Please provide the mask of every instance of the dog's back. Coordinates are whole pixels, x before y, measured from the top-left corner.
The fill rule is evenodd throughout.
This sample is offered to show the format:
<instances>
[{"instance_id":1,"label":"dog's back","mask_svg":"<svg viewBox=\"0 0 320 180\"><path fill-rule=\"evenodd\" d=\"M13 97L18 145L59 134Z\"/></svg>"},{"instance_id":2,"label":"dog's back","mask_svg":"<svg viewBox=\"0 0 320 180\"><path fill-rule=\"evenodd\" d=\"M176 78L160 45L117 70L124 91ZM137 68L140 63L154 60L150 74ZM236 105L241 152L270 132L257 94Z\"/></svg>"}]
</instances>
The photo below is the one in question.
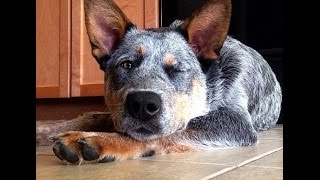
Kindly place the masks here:
<instances>
[{"instance_id":1,"label":"dog's back","mask_svg":"<svg viewBox=\"0 0 320 180\"><path fill-rule=\"evenodd\" d=\"M228 36L220 52L220 56L218 64L219 67L208 73L209 83L211 78L212 78L224 85L212 87L215 92L211 98L211 106L228 105L233 106L238 105L248 110L251 116L251 120L255 129L257 130L267 130L275 125L279 117L281 106L282 95L280 86L273 71L266 61L258 52L235 39Z\"/></svg>"}]
</instances>

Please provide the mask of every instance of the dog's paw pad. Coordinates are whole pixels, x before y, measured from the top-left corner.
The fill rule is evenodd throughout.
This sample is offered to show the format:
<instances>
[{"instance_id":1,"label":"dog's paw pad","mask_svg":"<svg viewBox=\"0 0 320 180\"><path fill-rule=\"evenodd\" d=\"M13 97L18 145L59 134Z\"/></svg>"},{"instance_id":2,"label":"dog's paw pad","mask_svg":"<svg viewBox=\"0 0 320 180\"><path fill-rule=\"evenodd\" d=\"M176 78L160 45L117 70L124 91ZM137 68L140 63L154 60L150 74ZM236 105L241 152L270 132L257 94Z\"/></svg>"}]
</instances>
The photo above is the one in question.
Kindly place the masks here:
<instances>
[{"instance_id":1,"label":"dog's paw pad","mask_svg":"<svg viewBox=\"0 0 320 180\"><path fill-rule=\"evenodd\" d=\"M88 161L95 160L99 158L99 153L95 148L90 146L84 139L79 139L78 142L82 147L82 153L83 159Z\"/></svg>"},{"instance_id":2,"label":"dog's paw pad","mask_svg":"<svg viewBox=\"0 0 320 180\"><path fill-rule=\"evenodd\" d=\"M53 151L56 156L61 160L63 160L63 158L60 154L60 146L56 144L53 146Z\"/></svg>"},{"instance_id":3,"label":"dog's paw pad","mask_svg":"<svg viewBox=\"0 0 320 180\"><path fill-rule=\"evenodd\" d=\"M79 159L78 155L65 145L62 143L58 141L57 143L56 141L53 147L53 151L56 156L61 160L65 160L71 163L79 163L80 159Z\"/></svg>"},{"instance_id":4,"label":"dog's paw pad","mask_svg":"<svg viewBox=\"0 0 320 180\"><path fill-rule=\"evenodd\" d=\"M106 156L102 159L97 162L99 163L103 163L115 161L116 158L113 156L107 156L109 155Z\"/></svg>"}]
</instances>

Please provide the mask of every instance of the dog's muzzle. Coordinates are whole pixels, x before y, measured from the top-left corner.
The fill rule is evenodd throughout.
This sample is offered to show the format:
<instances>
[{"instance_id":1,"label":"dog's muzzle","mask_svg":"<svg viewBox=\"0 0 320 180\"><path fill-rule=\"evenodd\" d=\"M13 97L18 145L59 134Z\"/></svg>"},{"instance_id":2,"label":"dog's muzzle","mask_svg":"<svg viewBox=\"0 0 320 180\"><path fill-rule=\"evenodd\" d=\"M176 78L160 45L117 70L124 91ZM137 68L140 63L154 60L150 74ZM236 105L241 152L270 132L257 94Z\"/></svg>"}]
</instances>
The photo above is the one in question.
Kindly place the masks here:
<instances>
[{"instance_id":1,"label":"dog's muzzle","mask_svg":"<svg viewBox=\"0 0 320 180\"><path fill-rule=\"evenodd\" d=\"M125 106L128 111L129 114L134 118L140 121L145 122L150 120L154 118L160 113L161 109L162 101L159 95L153 92L149 91L139 91L135 92L132 92L127 95L126 99Z\"/></svg>"}]
</instances>

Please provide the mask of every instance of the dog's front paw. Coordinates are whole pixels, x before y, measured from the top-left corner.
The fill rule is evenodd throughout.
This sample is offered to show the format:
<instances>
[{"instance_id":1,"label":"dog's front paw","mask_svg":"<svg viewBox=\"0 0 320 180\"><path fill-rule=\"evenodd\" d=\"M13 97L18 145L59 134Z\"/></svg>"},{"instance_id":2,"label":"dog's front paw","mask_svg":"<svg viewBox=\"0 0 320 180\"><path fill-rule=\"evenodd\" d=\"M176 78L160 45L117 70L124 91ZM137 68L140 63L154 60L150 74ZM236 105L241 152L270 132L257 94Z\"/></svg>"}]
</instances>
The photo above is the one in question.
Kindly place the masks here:
<instances>
[{"instance_id":1,"label":"dog's front paw","mask_svg":"<svg viewBox=\"0 0 320 180\"><path fill-rule=\"evenodd\" d=\"M153 155L154 151L148 148L147 143L135 140L129 137L127 137L114 133L106 133L84 132L71 131L69 132L63 133L51 138L54 142L53 151L57 157L65 162L76 164L81 164L82 160L91 161L102 163L125 159L141 157L148 155Z\"/></svg>"}]
</instances>

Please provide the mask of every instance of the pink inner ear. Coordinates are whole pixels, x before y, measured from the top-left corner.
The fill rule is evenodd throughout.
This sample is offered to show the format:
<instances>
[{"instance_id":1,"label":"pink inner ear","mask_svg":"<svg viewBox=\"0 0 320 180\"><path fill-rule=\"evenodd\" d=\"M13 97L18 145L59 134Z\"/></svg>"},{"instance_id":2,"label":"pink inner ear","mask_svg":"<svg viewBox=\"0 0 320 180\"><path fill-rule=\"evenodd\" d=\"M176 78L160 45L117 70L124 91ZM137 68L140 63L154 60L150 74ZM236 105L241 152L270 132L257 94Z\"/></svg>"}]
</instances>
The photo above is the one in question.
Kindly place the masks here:
<instances>
[{"instance_id":1,"label":"pink inner ear","mask_svg":"<svg viewBox=\"0 0 320 180\"><path fill-rule=\"evenodd\" d=\"M231 0L210 0L205 3L203 7L195 11L191 17L185 21L183 26L187 29L190 44L194 51L198 57L203 57L207 59L217 59L219 56L219 50L223 44L226 37L228 31L231 14Z\"/></svg>"},{"instance_id":2,"label":"pink inner ear","mask_svg":"<svg viewBox=\"0 0 320 180\"><path fill-rule=\"evenodd\" d=\"M198 56L201 54L201 48L202 50L205 45L205 41L204 38L205 36L203 31L199 30L198 30L194 32L193 33L191 38L190 36L190 44L192 48L193 49L195 54Z\"/></svg>"},{"instance_id":3,"label":"pink inner ear","mask_svg":"<svg viewBox=\"0 0 320 180\"><path fill-rule=\"evenodd\" d=\"M96 26L95 33L97 36L97 38L96 38L99 42L99 47L103 52L107 52L109 54L115 45L118 41L120 37L118 36L120 36L117 28L113 27L109 27L109 25L104 22L106 21L105 19L101 17L97 17L95 20Z\"/></svg>"},{"instance_id":4,"label":"pink inner ear","mask_svg":"<svg viewBox=\"0 0 320 180\"><path fill-rule=\"evenodd\" d=\"M216 52L213 45L214 41L212 39L212 34L214 34L214 31L202 30L195 30L197 31L193 32L191 37L190 38L190 44L196 56L205 58L210 59L217 59L219 56ZM209 34L212 33L211 35Z\"/></svg>"},{"instance_id":5,"label":"pink inner ear","mask_svg":"<svg viewBox=\"0 0 320 180\"><path fill-rule=\"evenodd\" d=\"M114 47L117 42L118 42L119 38L118 33L116 31L109 28L108 29L107 31L106 29L102 35L104 37L101 37L102 45L101 44L101 49L109 54Z\"/></svg>"}]
</instances>

